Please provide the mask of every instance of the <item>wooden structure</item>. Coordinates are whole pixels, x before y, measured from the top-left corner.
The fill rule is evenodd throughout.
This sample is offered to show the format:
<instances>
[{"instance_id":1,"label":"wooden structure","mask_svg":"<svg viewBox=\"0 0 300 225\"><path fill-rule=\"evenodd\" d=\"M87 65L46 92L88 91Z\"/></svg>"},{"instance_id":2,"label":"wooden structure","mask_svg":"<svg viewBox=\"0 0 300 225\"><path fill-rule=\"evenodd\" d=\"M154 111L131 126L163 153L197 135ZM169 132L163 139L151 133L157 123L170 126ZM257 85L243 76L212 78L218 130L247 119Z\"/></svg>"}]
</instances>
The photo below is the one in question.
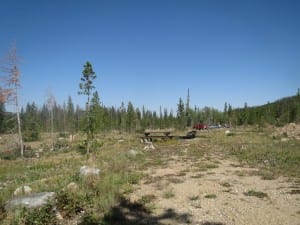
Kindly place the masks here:
<instances>
[{"instance_id":1,"label":"wooden structure","mask_svg":"<svg viewBox=\"0 0 300 225\"><path fill-rule=\"evenodd\" d=\"M197 133L197 130L190 130L184 135L178 135L174 134L175 130L173 129L160 129L152 130L146 129L144 132L144 137L146 140L151 141L154 139L159 139L166 140L174 138L172 137L186 139L195 138Z\"/></svg>"},{"instance_id":2,"label":"wooden structure","mask_svg":"<svg viewBox=\"0 0 300 225\"><path fill-rule=\"evenodd\" d=\"M162 129L152 130L146 129L144 132L145 138L150 141L152 141L153 138L160 138L164 140L171 139L172 139L174 135L173 134L175 130L173 129Z\"/></svg>"}]
</instances>

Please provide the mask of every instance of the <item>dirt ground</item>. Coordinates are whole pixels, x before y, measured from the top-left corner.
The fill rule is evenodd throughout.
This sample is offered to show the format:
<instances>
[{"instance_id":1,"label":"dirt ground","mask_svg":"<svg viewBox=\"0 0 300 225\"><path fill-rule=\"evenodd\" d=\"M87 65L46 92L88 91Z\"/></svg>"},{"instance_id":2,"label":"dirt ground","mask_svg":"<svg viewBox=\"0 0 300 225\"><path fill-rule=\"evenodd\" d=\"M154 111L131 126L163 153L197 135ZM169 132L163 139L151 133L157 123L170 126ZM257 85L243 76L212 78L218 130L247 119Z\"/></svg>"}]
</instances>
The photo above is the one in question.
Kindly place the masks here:
<instances>
[{"instance_id":1,"label":"dirt ground","mask_svg":"<svg viewBox=\"0 0 300 225\"><path fill-rule=\"evenodd\" d=\"M132 221L124 224L186 224L219 225L255 225L259 224L278 225L300 225L300 184L294 180L284 177L280 177L274 180L264 180L260 177L256 175L257 169L249 167L231 159L226 158L216 152L214 155L206 155L197 159L193 157L161 155L168 162L161 166L155 166L144 172L148 175L135 188L135 192L130 195L130 202L143 203L152 213L146 213L148 209L142 209L142 205L137 204L128 206L128 202L123 204L128 207L126 219ZM129 213L129 209L134 209L135 213ZM141 210L137 216L137 209Z\"/></svg>"}]
</instances>

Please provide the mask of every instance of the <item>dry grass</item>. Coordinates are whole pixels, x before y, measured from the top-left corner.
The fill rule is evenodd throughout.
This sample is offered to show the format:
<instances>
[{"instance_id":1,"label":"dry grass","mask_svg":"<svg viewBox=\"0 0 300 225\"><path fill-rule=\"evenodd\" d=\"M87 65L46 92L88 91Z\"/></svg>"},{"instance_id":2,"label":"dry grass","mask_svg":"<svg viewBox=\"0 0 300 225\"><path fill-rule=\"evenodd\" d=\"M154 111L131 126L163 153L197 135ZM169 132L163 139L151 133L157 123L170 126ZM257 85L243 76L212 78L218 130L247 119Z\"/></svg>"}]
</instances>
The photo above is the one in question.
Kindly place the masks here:
<instances>
[{"instance_id":1,"label":"dry grass","mask_svg":"<svg viewBox=\"0 0 300 225\"><path fill-rule=\"evenodd\" d=\"M264 179L274 179L278 176L282 175L299 178L300 172L300 143L293 140L283 143L271 136L271 132L259 133L252 129L233 131L234 136L224 136L224 130L213 130L199 136L193 140L171 140L155 143L158 148L152 151L143 151L143 146L135 135L115 133L98 135L99 143L88 158L80 150L80 141L70 144L70 149L50 152L46 148L41 158L31 158L7 160L0 159L0 223L5 220L8 224L12 223L6 218L14 218L6 215L2 210L4 203L12 197L15 189L22 185L28 185L32 187L34 192L49 191L54 191L61 194L60 198L69 200L66 204L85 208L91 218L101 219L119 200L123 196L134 191L134 184L137 184L144 175L142 171L152 167L165 166L169 163L168 159L173 160L179 157L195 162L192 168L187 171L179 171L175 176L168 179L170 183L181 183L184 177L199 178L205 175L199 172L212 171L219 166L219 160L228 157L232 157L239 160L237 167L251 166L258 169L237 171L237 175L244 176L260 175ZM82 165L86 165L101 168L101 174L97 179L83 180L78 176L78 170ZM79 191L73 195L66 195L60 191L70 182L78 183ZM175 194L172 189L165 190L165 186L161 184L162 197L171 199ZM30 143L33 147L49 146L49 137L45 134L45 142ZM154 196L145 196L139 201L152 208L151 202ZM265 193L250 191L244 195L266 198ZM201 207L198 196L192 196L191 200L195 207ZM154 183L161 178L149 177L146 182ZM132 149L142 153L134 156L127 153ZM70 218L76 216L75 208L70 207ZM216 194L207 194L204 198L216 198ZM230 188L232 184L226 183L220 183L223 187ZM198 172L192 175L188 174L191 172ZM85 203L78 206L79 201ZM300 191L295 189L295 195ZM217 160L214 156L219 156Z\"/></svg>"}]
</instances>

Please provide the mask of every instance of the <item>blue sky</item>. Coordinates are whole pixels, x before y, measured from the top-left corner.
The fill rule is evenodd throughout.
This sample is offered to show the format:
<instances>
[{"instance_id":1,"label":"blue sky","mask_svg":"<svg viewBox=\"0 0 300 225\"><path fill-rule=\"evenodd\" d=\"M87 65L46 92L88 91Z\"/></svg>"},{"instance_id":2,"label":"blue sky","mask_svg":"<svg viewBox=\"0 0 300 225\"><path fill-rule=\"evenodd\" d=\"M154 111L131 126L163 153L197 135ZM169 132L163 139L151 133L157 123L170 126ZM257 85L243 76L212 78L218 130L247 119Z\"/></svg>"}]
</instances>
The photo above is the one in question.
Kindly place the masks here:
<instances>
[{"instance_id":1,"label":"blue sky","mask_svg":"<svg viewBox=\"0 0 300 225\"><path fill-rule=\"evenodd\" d=\"M50 90L60 105L71 95L74 104L84 105L85 97L77 95L83 64L90 60L97 75L95 83L103 103L107 106L119 106L123 100L126 105L129 100L137 107L144 105L147 109L158 110L160 106L175 110L180 96L186 100L188 87L190 89L191 105L215 107L223 111L224 103L228 102L234 107L243 107L245 101L250 106L263 104L287 96L295 95L300 85L300 1L282 0L256 0L151 0L127 1L119 0L1 0L0 5L0 55L5 56L12 42L16 41L19 55L22 60L20 67L22 76L21 103L35 102L40 106L44 103Z\"/></svg>"}]
</instances>

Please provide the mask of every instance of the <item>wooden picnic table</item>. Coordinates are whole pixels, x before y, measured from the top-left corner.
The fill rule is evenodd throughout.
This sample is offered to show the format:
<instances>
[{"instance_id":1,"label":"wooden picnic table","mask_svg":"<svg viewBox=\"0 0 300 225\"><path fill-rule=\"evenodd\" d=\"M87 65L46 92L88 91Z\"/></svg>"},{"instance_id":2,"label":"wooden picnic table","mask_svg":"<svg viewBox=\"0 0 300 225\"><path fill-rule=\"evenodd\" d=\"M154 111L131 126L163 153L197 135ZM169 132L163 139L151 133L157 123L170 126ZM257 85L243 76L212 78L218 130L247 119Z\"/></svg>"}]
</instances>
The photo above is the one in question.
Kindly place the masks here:
<instances>
[{"instance_id":1,"label":"wooden picnic table","mask_svg":"<svg viewBox=\"0 0 300 225\"><path fill-rule=\"evenodd\" d=\"M197 131L195 130L190 130L185 133L185 135L176 135L174 134L175 130L173 129L156 129L154 130L146 129L144 132L145 139L151 141L152 141L152 138L160 138L164 140L171 139L174 137L183 138L194 138L196 135Z\"/></svg>"},{"instance_id":2,"label":"wooden picnic table","mask_svg":"<svg viewBox=\"0 0 300 225\"><path fill-rule=\"evenodd\" d=\"M174 132L174 129L160 129L152 130L148 129L144 131L145 137L149 137L150 136L155 137L153 136L162 137L171 137L171 135L170 134Z\"/></svg>"}]
</instances>

